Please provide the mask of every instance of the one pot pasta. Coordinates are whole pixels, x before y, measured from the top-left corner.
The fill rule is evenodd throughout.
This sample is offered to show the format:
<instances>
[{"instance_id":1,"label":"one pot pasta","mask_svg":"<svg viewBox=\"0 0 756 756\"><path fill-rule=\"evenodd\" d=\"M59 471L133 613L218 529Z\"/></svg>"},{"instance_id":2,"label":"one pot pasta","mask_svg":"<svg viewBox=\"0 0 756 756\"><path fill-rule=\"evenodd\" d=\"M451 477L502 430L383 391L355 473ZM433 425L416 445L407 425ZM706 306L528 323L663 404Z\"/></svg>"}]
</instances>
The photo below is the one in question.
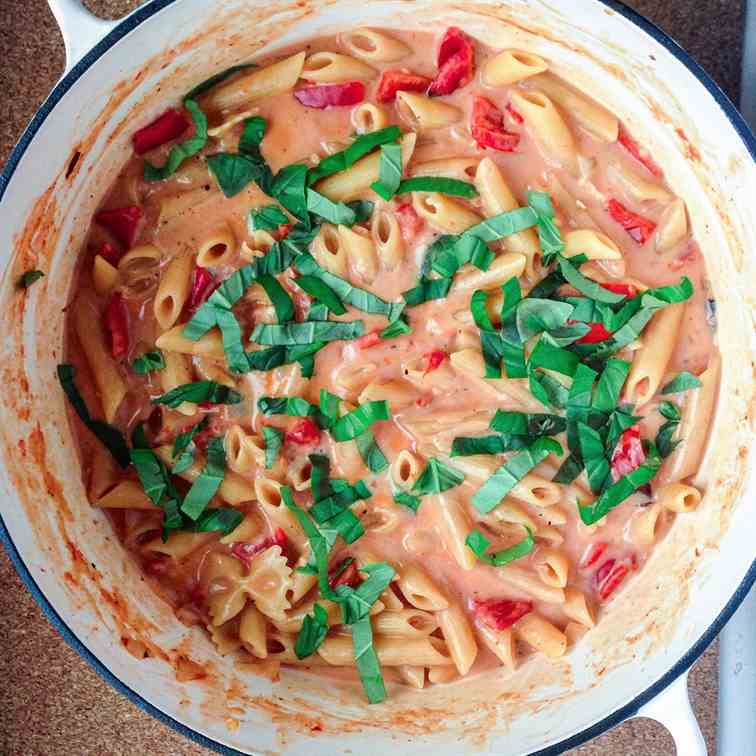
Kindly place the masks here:
<instances>
[{"instance_id":1,"label":"one pot pasta","mask_svg":"<svg viewBox=\"0 0 756 756\"><path fill-rule=\"evenodd\" d=\"M133 123L133 154L94 217L67 316L67 362L57 372L70 403L90 502L106 510L117 533L154 587L185 623L206 628L219 652L253 663L353 670L371 704L385 700L388 681L422 689L500 665L512 671L534 653L560 658L598 621L676 520L697 507L703 494L700 469L719 381L714 335L715 303L708 298L702 254L691 236L684 202L667 184L654 158L610 111L554 74L548 61L526 50L489 50L453 26L437 33L360 28L219 73L148 123Z\"/></svg>"}]
</instances>

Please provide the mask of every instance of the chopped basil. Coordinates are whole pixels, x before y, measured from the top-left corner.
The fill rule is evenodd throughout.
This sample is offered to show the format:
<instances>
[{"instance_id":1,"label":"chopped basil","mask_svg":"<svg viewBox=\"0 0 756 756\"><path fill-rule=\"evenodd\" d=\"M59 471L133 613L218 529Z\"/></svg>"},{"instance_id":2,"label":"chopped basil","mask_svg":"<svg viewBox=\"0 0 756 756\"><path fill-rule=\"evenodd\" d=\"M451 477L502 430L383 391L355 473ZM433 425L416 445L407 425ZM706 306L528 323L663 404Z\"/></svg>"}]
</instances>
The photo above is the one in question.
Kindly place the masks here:
<instances>
[{"instance_id":1,"label":"chopped basil","mask_svg":"<svg viewBox=\"0 0 756 756\"><path fill-rule=\"evenodd\" d=\"M597 410L608 412L614 410L618 403L622 388L630 368L630 363L624 360L610 359L606 363L597 383L593 399L592 406Z\"/></svg>"},{"instance_id":2,"label":"chopped basil","mask_svg":"<svg viewBox=\"0 0 756 756\"><path fill-rule=\"evenodd\" d=\"M379 180L371 184L371 188L386 201L391 199L400 187L403 170L402 159L402 150L400 144L396 143L389 143L381 146L381 151L379 167Z\"/></svg>"},{"instance_id":3,"label":"chopped basil","mask_svg":"<svg viewBox=\"0 0 756 756\"><path fill-rule=\"evenodd\" d=\"M451 466L447 465L435 458L428 459L426 467L411 489L412 493L420 496L434 494L438 494L455 487L459 485L463 482L465 477L462 472Z\"/></svg>"},{"instance_id":4,"label":"chopped basil","mask_svg":"<svg viewBox=\"0 0 756 756\"><path fill-rule=\"evenodd\" d=\"M615 304L620 302L627 297L624 295L613 292L603 287L596 282L586 277L570 262L564 258L559 259L559 267L562 274L567 282L585 296L595 301L607 304Z\"/></svg>"},{"instance_id":5,"label":"chopped basil","mask_svg":"<svg viewBox=\"0 0 756 756\"><path fill-rule=\"evenodd\" d=\"M550 265L556 256L561 254L565 248L561 237L561 233L555 222L555 213L549 193L529 191L527 195L529 208L535 213L537 220L537 227L542 256L542 261L544 266Z\"/></svg>"},{"instance_id":6,"label":"chopped basil","mask_svg":"<svg viewBox=\"0 0 756 756\"><path fill-rule=\"evenodd\" d=\"M401 313L404 307L403 303L389 303L374 295L351 284L347 281L336 276L321 268L312 256L307 253L301 253L296 260L296 266L301 274L315 276L328 285L344 303L352 306L364 312L385 315L390 321L394 321Z\"/></svg>"},{"instance_id":7,"label":"chopped basil","mask_svg":"<svg viewBox=\"0 0 756 756\"><path fill-rule=\"evenodd\" d=\"M494 328L487 311L488 292L481 290L476 290L471 297L470 308L474 321L480 332L481 349L484 360L486 378L501 378L501 364L504 357L504 345L501 333Z\"/></svg>"},{"instance_id":8,"label":"chopped basil","mask_svg":"<svg viewBox=\"0 0 756 756\"><path fill-rule=\"evenodd\" d=\"M597 494L601 492L610 472L609 462L605 456L605 449L601 434L583 422L577 422L577 431L581 456L591 490Z\"/></svg>"},{"instance_id":9,"label":"chopped basil","mask_svg":"<svg viewBox=\"0 0 756 756\"><path fill-rule=\"evenodd\" d=\"M554 476L553 481L561 484L568 485L574 481L581 473L583 469L582 461L571 454L565 460L557 472Z\"/></svg>"},{"instance_id":10,"label":"chopped basil","mask_svg":"<svg viewBox=\"0 0 756 756\"><path fill-rule=\"evenodd\" d=\"M451 286L452 282L452 278L446 278L430 279L423 276L416 286L402 293L402 296L408 306L416 306L432 300L441 299L445 298Z\"/></svg>"},{"instance_id":11,"label":"chopped basil","mask_svg":"<svg viewBox=\"0 0 756 756\"><path fill-rule=\"evenodd\" d=\"M232 66L210 77L193 88L185 97L185 99L195 99L208 91L216 85L227 79L237 72L258 67L253 63L246 63Z\"/></svg>"},{"instance_id":12,"label":"chopped basil","mask_svg":"<svg viewBox=\"0 0 756 756\"><path fill-rule=\"evenodd\" d=\"M393 496L395 502L410 509L416 513L420 506L422 501L421 498L405 492L395 492Z\"/></svg>"},{"instance_id":13,"label":"chopped basil","mask_svg":"<svg viewBox=\"0 0 756 756\"><path fill-rule=\"evenodd\" d=\"M388 401L382 400L369 401L359 406L336 421L330 428L330 432L335 441L340 442L352 440L364 433L373 423L383 420L389 420L391 416Z\"/></svg>"},{"instance_id":14,"label":"chopped basil","mask_svg":"<svg viewBox=\"0 0 756 756\"><path fill-rule=\"evenodd\" d=\"M528 362L529 367L534 368L538 367L556 372L571 377L575 372L579 364L579 358L573 352L557 347L553 347L542 337L541 337L530 355Z\"/></svg>"},{"instance_id":15,"label":"chopped basil","mask_svg":"<svg viewBox=\"0 0 756 756\"><path fill-rule=\"evenodd\" d=\"M520 338L524 342L541 333L554 331L565 326L574 309L569 303L552 300L529 297L519 303L516 314L516 325Z\"/></svg>"},{"instance_id":16,"label":"chopped basil","mask_svg":"<svg viewBox=\"0 0 756 756\"><path fill-rule=\"evenodd\" d=\"M639 422L642 418L632 414L632 406L627 405L623 408L618 408L611 413L607 426L606 435L606 447L608 455L611 454L623 432L634 425Z\"/></svg>"},{"instance_id":17,"label":"chopped basil","mask_svg":"<svg viewBox=\"0 0 756 756\"><path fill-rule=\"evenodd\" d=\"M522 449L528 446L529 440L527 436L511 435L493 435L482 437L456 437L453 441L450 457L480 455L478 454L495 455L509 451Z\"/></svg>"},{"instance_id":18,"label":"chopped basil","mask_svg":"<svg viewBox=\"0 0 756 756\"><path fill-rule=\"evenodd\" d=\"M251 340L261 345L282 346L307 345L317 342L326 342L355 339L365 334L365 327L363 321L338 322L334 321L309 321L299 323L291 322L280 325L258 324L254 329Z\"/></svg>"},{"instance_id":19,"label":"chopped basil","mask_svg":"<svg viewBox=\"0 0 756 756\"><path fill-rule=\"evenodd\" d=\"M318 416L320 413L317 407L301 397L287 397L283 398L267 397L261 397L258 401L258 408L265 416L278 415L284 415L298 417Z\"/></svg>"},{"instance_id":20,"label":"chopped basil","mask_svg":"<svg viewBox=\"0 0 756 756\"><path fill-rule=\"evenodd\" d=\"M308 189L306 196L306 206L309 211L330 223L337 225L352 226L356 221L356 213L352 208L343 203L337 203L322 195L312 189Z\"/></svg>"},{"instance_id":21,"label":"chopped basil","mask_svg":"<svg viewBox=\"0 0 756 756\"><path fill-rule=\"evenodd\" d=\"M699 379L687 371L684 371L679 374L662 388L660 393L664 395L668 394L681 393L692 389L699 388L702 384Z\"/></svg>"},{"instance_id":22,"label":"chopped basil","mask_svg":"<svg viewBox=\"0 0 756 756\"><path fill-rule=\"evenodd\" d=\"M399 317L381 331L379 335L382 340L386 340L395 338L412 333L412 329L404 317Z\"/></svg>"},{"instance_id":23,"label":"chopped basil","mask_svg":"<svg viewBox=\"0 0 756 756\"><path fill-rule=\"evenodd\" d=\"M470 199L478 196L478 192L474 185L468 182L452 178L445 177L425 176L420 176L401 181L395 193L400 194L412 192L433 192L453 196L458 196Z\"/></svg>"},{"instance_id":24,"label":"chopped basil","mask_svg":"<svg viewBox=\"0 0 756 756\"><path fill-rule=\"evenodd\" d=\"M352 625L352 639L356 666L369 703L374 704L383 702L386 697L386 691L377 655L373 645L373 635L370 617L366 616Z\"/></svg>"},{"instance_id":25,"label":"chopped basil","mask_svg":"<svg viewBox=\"0 0 756 756\"><path fill-rule=\"evenodd\" d=\"M347 585L340 585L335 588L342 610L342 617L344 624L352 624L368 616L372 606L386 589L395 576L395 570L388 564L383 562L362 566L359 571L367 574L368 578L355 588Z\"/></svg>"},{"instance_id":26,"label":"chopped basil","mask_svg":"<svg viewBox=\"0 0 756 756\"><path fill-rule=\"evenodd\" d=\"M293 301L291 297L275 276L266 274L259 277L259 283L264 289L274 308L278 322L281 324L293 319L295 314Z\"/></svg>"},{"instance_id":27,"label":"chopped basil","mask_svg":"<svg viewBox=\"0 0 756 756\"><path fill-rule=\"evenodd\" d=\"M303 164L291 164L282 168L275 176L269 189L268 193L272 196L282 205L308 227L310 223L308 211L307 166Z\"/></svg>"},{"instance_id":28,"label":"chopped basil","mask_svg":"<svg viewBox=\"0 0 756 756\"><path fill-rule=\"evenodd\" d=\"M658 405L657 409L662 416L668 420L675 421L681 421L681 416L678 406L669 401L663 401Z\"/></svg>"},{"instance_id":29,"label":"chopped basil","mask_svg":"<svg viewBox=\"0 0 756 756\"><path fill-rule=\"evenodd\" d=\"M174 409L186 402L198 404L202 403L231 405L241 403L242 395L228 387L209 380L204 380L178 386L165 394L152 400L153 404L165 405Z\"/></svg>"},{"instance_id":30,"label":"chopped basil","mask_svg":"<svg viewBox=\"0 0 756 756\"><path fill-rule=\"evenodd\" d=\"M493 566L500 567L525 556L531 552L535 546L533 535L529 528L525 527L526 535L524 539L513 546L490 555L486 552L492 543L480 531L474 530L468 534L465 543L473 552L479 560Z\"/></svg>"},{"instance_id":31,"label":"chopped basil","mask_svg":"<svg viewBox=\"0 0 756 756\"><path fill-rule=\"evenodd\" d=\"M579 322L569 324L545 334L549 343L558 347L565 347L575 343L581 339L591 331L590 327L585 323Z\"/></svg>"},{"instance_id":32,"label":"chopped basil","mask_svg":"<svg viewBox=\"0 0 756 756\"><path fill-rule=\"evenodd\" d=\"M321 389L319 399L319 409L321 414L325 419L328 427L331 427L338 419L339 408L341 401L340 397L333 394L325 389Z\"/></svg>"},{"instance_id":33,"label":"chopped basil","mask_svg":"<svg viewBox=\"0 0 756 756\"><path fill-rule=\"evenodd\" d=\"M170 490L172 485L164 464L150 448L131 448L130 457L146 495L156 506L160 506L162 499Z\"/></svg>"},{"instance_id":34,"label":"chopped basil","mask_svg":"<svg viewBox=\"0 0 756 756\"><path fill-rule=\"evenodd\" d=\"M206 532L221 531L224 535L228 535L234 531L243 520L244 515L241 511L231 508L218 508L205 510L187 530L195 532Z\"/></svg>"},{"instance_id":35,"label":"chopped basil","mask_svg":"<svg viewBox=\"0 0 756 756\"><path fill-rule=\"evenodd\" d=\"M26 270L19 278L17 284L19 288L26 289L46 275L40 270L35 270Z\"/></svg>"},{"instance_id":36,"label":"chopped basil","mask_svg":"<svg viewBox=\"0 0 756 756\"><path fill-rule=\"evenodd\" d=\"M242 133L239 142L239 152L256 157L260 157L259 148L263 140L267 126L266 120L260 116L254 116L244 120Z\"/></svg>"},{"instance_id":37,"label":"chopped basil","mask_svg":"<svg viewBox=\"0 0 756 756\"><path fill-rule=\"evenodd\" d=\"M472 503L481 513L487 513L493 510L521 479L550 454L561 454L563 450L560 444L551 438L540 438L527 448L521 451L496 470L493 474L472 497Z\"/></svg>"},{"instance_id":38,"label":"chopped basil","mask_svg":"<svg viewBox=\"0 0 756 756\"><path fill-rule=\"evenodd\" d=\"M605 517L608 513L631 495L634 491L650 482L656 474L661 466L662 460L654 444L650 443L645 461L638 467L605 489L597 499L589 505L583 506L578 503L580 517L584 524L591 525Z\"/></svg>"},{"instance_id":39,"label":"chopped basil","mask_svg":"<svg viewBox=\"0 0 756 756\"><path fill-rule=\"evenodd\" d=\"M172 469L172 473L178 475L191 467L194 462L194 445L193 440L196 435L206 429L209 424L209 417L206 416L201 422L196 424L190 429L177 435L173 445L172 456L174 463Z\"/></svg>"},{"instance_id":40,"label":"chopped basil","mask_svg":"<svg viewBox=\"0 0 756 756\"><path fill-rule=\"evenodd\" d=\"M294 280L297 285L310 296L318 300L327 307L330 311L336 315L341 315L345 313L346 309L334 291L326 283L316 276L307 275L303 275Z\"/></svg>"},{"instance_id":41,"label":"chopped basil","mask_svg":"<svg viewBox=\"0 0 756 756\"><path fill-rule=\"evenodd\" d=\"M196 521L205 510L220 486L224 478L225 472L226 456L222 437L214 437L208 442L206 463L200 474L194 481L190 489L187 493L181 506L181 512L191 519Z\"/></svg>"},{"instance_id":42,"label":"chopped basil","mask_svg":"<svg viewBox=\"0 0 756 756\"><path fill-rule=\"evenodd\" d=\"M536 225L537 219L536 215L531 208L525 207L502 213L487 219L465 230L464 235L473 236L485 242L492 242L525 230Z\"/></svg>"},{"instance_id":43,"label":"chopped basil","mask_svg":"<svg viewBox=\"0 0 756 756\"><path fill-rule=\"evenodd\" d=\"M345 543L350 544L359 539L365 533L364 528L358 517L350 509L345 509L322 525L321 530L325 537L333 543L339 535Z\"/></svg>"},{"instance_id":44,"label":"chopped basil","mask_svg":"<svg viewBox=\"0 0 756 756\"><path fill-rule=\"evenodd\" d=\"M352 504L360 500L365 500L371 496L371 492L361 480L354 486L346 485L339 490L315 501L310 510L310 515L320 526L340 514ZM310 455L316 457L321 455Z\"/></svg>"},{"instance_id":45,"label":"chopped basil","mask_svg":"<svg viewBox=\"0 0 756 756\"><path fill-rule=\"evenodd\" d=\"M325 346L325 342L316 342L312 344L287 347L281 346L276 346L265 349L247 352L245 354L245 370L251 370L268 371L280 366L297 362L303 363L314 354ZM303 377L307 377L303 372Z\"/></svg>"},{"instance_id":46,"label":"chopped basil","mask_svg":"<svg viewBox=\"0 0 756 756\"><path fill-rule=\"evenodd\" d=\"M160 167L154 166L145 160L143 176L145 181L152 182L164 180L173 174L187 158L194 156L206 146L208 139L208 123L207 118L196 102L190 98L184 99L184 105L189 112L195 127L195 134L186 140L171 147L168 157L164 165Z\"/></svg>"},{"instance_id":47,"label":"chopped basil","mask_svg":"<svg viewBox=\"0 0 756 756\"><path fill-rule=\"evenodd\" d=\"M510 434L520 436L531 437L531 440L544 436L552 436L562 432L566 429L566 422L564 418L550 414L534 414L512 411L497 410L489 425L490 429L502 434Z\"/></svg>"},{"instance_id":48,"label":"chopped basil","mask_svg":"<svg viewBox=\"0 0 756 756\"><path fill-rule=\"evenodd\" d=\"M231 198L237 195L251 183L260 179L266 175L265 166L261 161L240 153L219 153L207 156L206 161L209 169L225 197Z\"/></svg>"},{"instance_id":49,"label":"chopped basil","mask_svg":"<svg viewBox=\"0 0 756 756\"><path fill-rule=\"evenodd\" d=\"M544 373L540 373L532 369L527 372L530 391L536 399L548 407L554 407L561 410L567 406L568 394L568 390L554 377Z\"/></svg>"},{"instance_id":50,"label":"chopped basil","mask_svg":"<svg viewBox=\"0 0 756 756\"><path fill-rule=\"evenodd\" d=\"M668 421L661 426L656 436L655 443L661 457L665 458L673 452L682 441L673 438L679 426L679 421Z\"/></svg>"},{"instance_id":51,"label":"chopped basil","mask_svg":"<svg viewBox=\"0 0 756 756\"><path fill-rule=\"evenodd\" d=\"M75 368L69 364L59 364L57 368L57 376L63 390L76 413L84 424L108 450L122 468L128 467L130 460L129 450L123 435L118 429L100 420L93 419L75 383Z\"/></svg>"},{"instance_id":52,"label":"chopped basil","mask_svg":"<svg viewBox=\"0 0 756 756\"><path fill-rule=\"evenodd\" d=\"M282 446L284 436L283 432L275 428L268 426L263 426L262 430L265 443L265 465L266 469L272 469L277 461L278 455Z\"/></svg>"},{"instance_id":53,"label":"chopped basil","mask_svg":"<svg viewBox=\"0 0 756 756\"><path fill-rule=\"evenodd\" d=\"M262 230L265 231L277 230L280 226L289 223L288 217L277 205L271 204L250 210L248 220L248 228L251 233Z\"/></svg>"},{"instance_id":54,"label":"chopped basil","mask_svg":"<svg viewBox=\"0 0 756 756\"><path fill-rule=\"evenodd\" d=\"M344 171L364 156L371 152L377 147L397 140L402 135L398 126L391 126L374 132L357 137L351 145L344 150L324 158L314 169L310 170L307 183L311 186L322 178Z\"/></svg>"},{"instance_id":55,"label":"chopped basil","mask_svg":"<svg viewBox=\"0 0 756 756\"><path fill-rule=\"evenodd\" d=\"M355 212L355 223L363 223L369 221L373 213L375 203L369 200L353 200L345 204Z\"/></svg>"},{"instance_id":56,"label":"chopped basil","mask_svg":"<svg viewBox=\"0 0 756 756\"><path fill-rule=\"evenodd\" d=\"M298 659L304 659L310 656L319 648L326 636L329 628L328 617L328 612L320 604L316 603L313 606L313 613L305 616L303 622L301 629L297 637L295 645L295 653Z\"/></svg>"},{"instance_id":57,"label":"chopped basil","mask_svg":"<svg viewBox=\"0 0 756 756\"><path fill-rule=\"evenodd\" d=\"M156 350L151 352L147 352L136 358L132 364L132 368L134 372L141 375L145 375L153 371L158 371L166 368L166 363L161 351Z\"/></svg>"},{"instance_id":58,"label":"chopped basil","mask_svg":"<svg viewBox=\"0 0 756 756\"><path fill-rule=\"evenodd\" d=\"M388 461L375 440L373 432L368 430L359 435L355 438L355 442L360 455L367 468L373 473L378 473L388 468L389 464Z\"/></svg>"}]
</instances>

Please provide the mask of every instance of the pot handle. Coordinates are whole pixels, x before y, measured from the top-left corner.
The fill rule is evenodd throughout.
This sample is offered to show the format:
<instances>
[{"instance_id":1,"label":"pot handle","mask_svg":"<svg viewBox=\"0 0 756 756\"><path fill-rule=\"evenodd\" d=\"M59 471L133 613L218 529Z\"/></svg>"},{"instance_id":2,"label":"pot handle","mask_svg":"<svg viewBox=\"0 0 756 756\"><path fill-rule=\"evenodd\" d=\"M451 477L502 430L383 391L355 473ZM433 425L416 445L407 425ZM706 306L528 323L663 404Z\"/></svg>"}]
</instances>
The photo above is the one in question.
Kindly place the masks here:
<instances>
[{"instance_id":1,"label":"pot handle","mask_svg":"<svg viewBox=\"0 0 756 756\"><path fill-rule=\"evenodd\" d=\"M663 725L669 732L674 739L678 756L707 756L707 747L697 720L691 706L687 687L688 675L687 671L669 685L665 690L639 709L635 717L645 717L653 719Z\"/></svg>"},{"instance_id":2,"label":"pot handle","mask_svg":"<svg viewBox=\"0 0 756 756\"><path fill-rule=\"evenodd\" d=\"M118 21L112 21L100 19L89 11L80 0L48 0L49 5L59 27L64 41L66 58L64 75L90 50L117 25Z\"/></svg>"}]
</instances>

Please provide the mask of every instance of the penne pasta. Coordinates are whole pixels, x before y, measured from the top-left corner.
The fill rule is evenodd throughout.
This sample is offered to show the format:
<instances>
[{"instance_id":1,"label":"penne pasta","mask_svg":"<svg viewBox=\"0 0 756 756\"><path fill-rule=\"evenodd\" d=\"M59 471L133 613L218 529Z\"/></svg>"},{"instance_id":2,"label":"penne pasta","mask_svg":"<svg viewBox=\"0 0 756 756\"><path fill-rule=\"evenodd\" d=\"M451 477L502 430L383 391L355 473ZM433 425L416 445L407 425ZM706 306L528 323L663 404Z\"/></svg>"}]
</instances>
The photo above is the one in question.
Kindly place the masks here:
<instances>
[{"instance_id":1,"label":"penne pasta","mask_svg":"<svg viewBox=\"0 0 756 756\"><path fill-rule=\"evenodd\" d=\"M524 616L515 626L517 636L538 651L552 659L558 658L564 655L567 645L567 637L551 623L533 612Z\"/></svg>"},{"instance_id":2,"label":"penne pasta","mask_svg":"<svg viewBox=\"0 0 756 756\"><path fill-rule=\"evenodd\" d=\"M402 42L386 33L367 28L358 28L340 35L341 44L351 55L364 60L378 63L383 62L394 62L400 60L410 54L410 48Z\"/></svg>"},{"instance_id":3,"label":"penne pasta","mask_svg":"<svg viewBox=\"0 0 756 756\"><path fill-rule=\"evenodd\" d=\"M443 194L414 192L412 196L413 207L418 215L439 231L450 234L459 234L480 222L481 217L461 203Z\"/></svg>"},{"instance_id":4,"label":"penne pasta","mask_svg":"<svg viewBox=\"0 0 756 756\"><path fill-rule=\"evenodd\" d=\"M163 271L154 302L154 311L157 322L164 331L172 327L180 316L189 293L191 281L191 275L194 264L192 258L186 254L174 258Z\"/></svg>"},{"instance_id":5,"label":"penne pasta","mask_svg":"<svg viewBox=\"0 0 756 756\"><path fill-rule=\"evenodd\" d=\"M371 224L372 238L376 255L382 267L388 270L393 270L403 261L405 250L404 242L396 216L385 208L378 208L373 213Z\"/></svg>"},{"instance_id":6,"label":"penne pasta","mask_svg":"<svg viewBox=\"0 0 756 756\"><path fill-rule=\"evenodd\" d=\"M477 655L478 648L472 628L462 608L456 604L451 604L449 607L437 613L438 622L447 646L459 674L463 676L468 673Z\"/></svg>"},{"instance_id":7,"label":"penne pasta","mask_svg":"<svg viewBox=\"0 0 756 756\"><path fill-rule=\"evenodd\" d=\"M354 108L351 114L351 122L358 134L365 134L374 132L384 128L389 125L389 116L385 109L380 106L373 103L364 102Z\"/></svg>"},{"instance_id":8,"label":"penne pasta","mask_svg":"<svg viewBox=\"0 0 756 756\"><path fill-rule=\"evenodd\" d=\"M399 91L396 96L397 111L402 119L406 121L412 131L423 132L448 126L461 120L462 112L456 107L440 100L422 95L405 91Z\"/></svg>"},{"instance_id":9,"label":"penne pasta","mask_svg":"<svg viewBox=\"0 0 756 756\"><path fill-rule=\"evenodd\" d=\"M504 50L487 61L482 72L482 79L486 85L494 87L508 86L548 70L548 63L542 58L534 54L517 50Z\"/></svg>"},{"instance_id":10,"label":"penne pasta","mask_svg":"<svg viewBox=\"0 0 756 756\"><path fill-rule=\"evenodd\" d=\"M328 51L311 54L305 61L301 73L301 78L309 81L323 84L344 82L362 79L373 79L376 75L376 70L364 62L353 57Z\"/></svg>"},{"instance_id":11,"label":"penne pasta","mask_svg":"<svg viewBox=\"0 0 756 756\"><path fill-rule=\"evenodd\" d=\"M660 508L679 513L691 512L697 508L701 501L701 494L697 489L692 486L677 482L665 485L658 489L654 494Z\"/></svg>"},{"instance_id":12,"label":"penne pasta","mask_svg":"<svg viewBox=\"0 0 756 756\"><path fill-rule=\"evenodd\" d=\"M565 257L573 257L579 255L584 255L590 260L622 260L622 254L619 248L607 235L592 229L579 229L566 234L564 238L565 248L563 253Z\"/></svg>"}]
</instances>

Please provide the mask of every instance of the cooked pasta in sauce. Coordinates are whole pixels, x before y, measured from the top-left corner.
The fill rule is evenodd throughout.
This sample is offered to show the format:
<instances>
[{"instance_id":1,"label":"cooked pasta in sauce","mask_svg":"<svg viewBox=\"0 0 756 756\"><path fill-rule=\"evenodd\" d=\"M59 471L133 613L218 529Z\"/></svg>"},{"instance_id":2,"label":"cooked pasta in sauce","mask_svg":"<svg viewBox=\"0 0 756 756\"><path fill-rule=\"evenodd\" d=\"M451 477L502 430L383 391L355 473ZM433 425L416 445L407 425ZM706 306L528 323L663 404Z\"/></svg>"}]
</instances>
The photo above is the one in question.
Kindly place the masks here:
<instances>
[{"instance_id":1,"label":"cooked pasta in sauce","mask_svg":"<svg viewBox=\"0 0 756 756\"><path fill-rule=\"evenodd\" d=\"M559 658L595 624L672 524L701 501L698 474L718 384L718 366L702 256L689 231L685 208L650 155L609 111L550 72L548 62L526 51L486 49L455 26L436 34L362 28L238 68L201 85L151 123L134 123L134 153L93 219L68 315L68 361L58 372L81 421L75 420L90 502L106 510L124 544L181 621L206 627L220 654L322 668L355 667L370 702L383 701L387 678L421 689L501 664L511 670L536 652Z\"/></svg>"}]
</instances>

